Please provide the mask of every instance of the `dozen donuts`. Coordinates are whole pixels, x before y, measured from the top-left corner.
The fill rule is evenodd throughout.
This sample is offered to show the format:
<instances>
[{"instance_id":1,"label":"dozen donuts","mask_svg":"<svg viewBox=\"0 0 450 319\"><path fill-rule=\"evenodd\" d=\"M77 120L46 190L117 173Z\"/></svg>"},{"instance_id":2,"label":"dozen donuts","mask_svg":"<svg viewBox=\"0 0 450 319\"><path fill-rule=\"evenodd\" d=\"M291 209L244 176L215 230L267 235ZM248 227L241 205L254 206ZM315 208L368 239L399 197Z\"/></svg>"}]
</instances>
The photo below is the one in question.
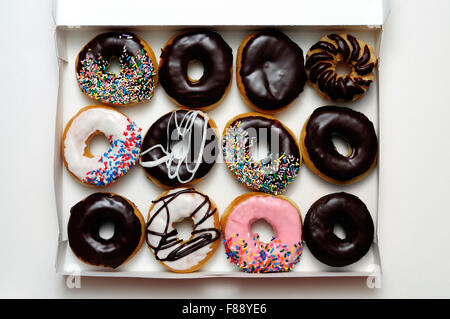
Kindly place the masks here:
<instances>
[{"instance_id":1,"label":"dozen donuts","mask_svg":"<svg viewBox=\"0 0 450 319\"><path fill-rule=\"evenodd\" d=\"M377 59L371 46L349 34L327 34L309 49L304 63L302 48L280 31L263 31L250 34L242 42L237 53L236 70L237 86L244 101L256 111L235 116L227 122L221 137L222 155L228 169L237 181L253 191L234 198L220 217L217 206L209 196L191 187L211 171L218 155L219 137L217 126L206 110L216 106L224 99L231 85L233 68L233 50L218 33L206 30L195 30L177 34L168 41L162 50L159 68L152 50L144 40L130 32L109 32L98 35L83 47L76 59L76 77L80 90L91 98L105 105L85 106L67 122L62 141L63 162L70 175L86 186L109 186L123 176L138 162L148 178L158 186L167 190L151 202L146 221L133 201L112 192L96 192L71 207L67 230L69 246L76 257L90 265L113 268L120 267L135 255L145 240L156 261L171 272L188 273L201 269L223 243L227 259L241 270L250 273L286 272L292 270L300 261L305 243L314 257L328 266L343 267L357 262L367 254L374 239L374 223L366 205L357 196L343 192L332 193L317 200L309 209L303 223L300 210L293 200L281 195L298 176L302 160L317 175L330 183L347 184L360 180L375 167L378 154L378 143L374 125L364 114L348 108L330 105L316 108L303 125L299 143L290 129L270 114L284 110L302 93L307 79L322 97L334 101L353 102L363 97L373 80ZM171 100L180 108L163 115L152 124L144 136L141 129L129 117L109 106L130 105L151 100L158 79ZM261 241L260 235L251 231L252 224L261 219L269 223L275 232L270 242ZM111 147L100 155L93 155L88 146L95 135L105 135ZM187 219L192 222L192 231L187 241L180 238L175 225ZM199 60L205 69L202 78L195 80L188 75L189 63ZM337 136L349 143L348 155L338 153L332 139ZM100 234L100 229L106 221L114 224L114 235L106 240ZM347 76L338 74L335 67L340 63L350 64L352 70ZM119 74L112 74L108 69L114 56L118 58L121 68ZM268 152L262 159L256 159L253 152L262 144L267 144ZM333 232L336 225L342 226L346 235L342 239Z\"/></svg>"}]
</instances>

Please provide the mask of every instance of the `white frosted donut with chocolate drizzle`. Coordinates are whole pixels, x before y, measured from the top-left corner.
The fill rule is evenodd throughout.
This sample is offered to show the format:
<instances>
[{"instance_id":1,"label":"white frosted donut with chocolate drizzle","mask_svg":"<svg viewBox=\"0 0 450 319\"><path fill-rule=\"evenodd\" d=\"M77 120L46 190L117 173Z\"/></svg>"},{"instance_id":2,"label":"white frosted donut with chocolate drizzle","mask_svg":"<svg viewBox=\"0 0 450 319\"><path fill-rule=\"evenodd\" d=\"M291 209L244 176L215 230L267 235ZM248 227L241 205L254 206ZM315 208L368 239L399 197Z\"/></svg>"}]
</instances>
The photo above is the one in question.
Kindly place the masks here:
<instances>
[{"instance_id":1,"label":"white frosted donut with chocolate drizzle","mask_svg":"<svg viewBox=\"0 0 450 319\"><path fill-rule=\"evenodd\" d=\"M193 184L203 177L208 173L215 163L218 152L218 135L216 123L206 113L199 111L191 111L179 109L164 115L154 122L147 132L143 140L140 156L140 164L144 169L148 178L161 187L168 188L175 188Z\"/></svg>"},{"instance_id":2,"label":"white frosted donut with chocolate drizzle","mask_svg":"<svg viewBox=\"0 0 450 319\"><path fill-rule=\"evenodd\" d=\"M356 38L349 34L328 34L313 45L307 53L305 67L308 78L312 85L321 96L329 100L336 101L355 101L363 97L368 90L371 83L374 79L373 70L377 62L377 58L370 45ZM340 63L347 64L351 69L350 74L340 74L336 72L336 66Z\"/></svg>"},{"instance_id":3,"label":"white frosted donut with chocolate drizzle","mask_svg":"<svg viewBox=\"0 0 450 319\"><path fill-rule=\"evenodd\" d=\"M175 272L192 272L200 269L203 265L212 255L219 245L221 236L219 218L216 206L207 195L201 193L192 188L180 188L165 192L159 198L154 201L149 211L147 226L147 243L157 260L168 269ZM192 221L192 230L190 238L184 241L177 237L178 233L174 225L180 222L187 218Z\"/></svg>"}]
</instances>

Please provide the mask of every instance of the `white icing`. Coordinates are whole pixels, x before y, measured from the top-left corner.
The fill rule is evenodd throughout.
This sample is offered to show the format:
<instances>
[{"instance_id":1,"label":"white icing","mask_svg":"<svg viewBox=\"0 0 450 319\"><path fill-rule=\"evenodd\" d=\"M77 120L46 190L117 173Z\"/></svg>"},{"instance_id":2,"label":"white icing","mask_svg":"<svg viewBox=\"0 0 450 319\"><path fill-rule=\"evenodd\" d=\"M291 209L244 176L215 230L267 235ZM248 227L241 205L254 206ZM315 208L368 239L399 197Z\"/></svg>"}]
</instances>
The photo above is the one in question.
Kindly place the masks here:
<instances>
[{"instance_id":1,"label":"white icing","mask_svg":"<svg viewBox=\"0 0 450 319\"><path fill-rule=\"evenodd\" d=\"M70 172L86 183L86 179L92 177L92 172L96 171L100 177L95 176L95 181L90 182L91 184L102 185L108 185L116 179L126 173L126 171L136 163L137 157L140 149L141 139L140 129L124 115L119 112L112 109L100 107L86 109L75 117L67 130L64 141L64 157ZM91 158L84 155L89 137L97 131L102 132L110 142L111 146L108 151L102 154L94 156Z\"/></svg>"},{"instance_id":2,"label":"white icing","mask_svg":"<svg viewBox=\"0 0 450 319\"><path fill-rule=\"evenodd\" d=\"M189 192L180 194L167 204L169 215L163 206L164 202L161 200L156 203L150 212L150 217L151 223L147 224L147 230L160 233L169 233L174 230L173 224L181 221L188 217L205 201L205 197L196 192L193 193ZM196 265L206 258L214 242L211 242L187 255L174 261L161 261L170 268L177 270L188 270ZM196 230L205 230L209 228L215 228L215 219L218 219L218 213L216 212L196 227ZM206 203L191 217L194 225L201 221L204 216L210 212L209 205ZM163 237L147 232L147 242L153 247L158 247ZM157 258L162 259L168 256L171 252L178 248L179 244L157 251ZM176 193L186 188L180 188L169 191L167 195ZM152 218L161 208L161 212L152 219ZM173 235L170 239L176 238ZM166 231L164 227L168 227Z\"/></svg>"},{"instance_id":3,"label":"white icing","mask_svg":"<svg viewBox=\"0 0 450 319\"><path fill-rule=\"evenodd\" d=\"M161 149L165 155L157 160L143 162L141 159L140 165L144 167L154 167L163 164L168 168L168 176L171 180L177 178L178 182L185 184L193 180L196 172L202 161L202 159L206 142L208 123L209 119L208 115L200 111L188 111L179 124L177 121L176 114L177 111L173 111L171 115L168 123L171 123L173 117L175 124L176 136L181 136L181 141L170 151L170 141L174 133L173 131L171 132L168 124L166 133L167 135L167 143L164 148L162 144L155 145L145 151L141 152L141 156L146 154L157 148ZM196 158L194 168L190 168L188 164L185 166L187 171L191 174L189 178L184 180L180 177L179 172L181 166L188 162L189 150L188 146L195 142L191 140L192 132L195 121L198 116L203 117L204 121L202 132L202 139L197 159ZM170 168L174 160L178 161L176 168L172 173Z\"/></svg>"}]
</instances>

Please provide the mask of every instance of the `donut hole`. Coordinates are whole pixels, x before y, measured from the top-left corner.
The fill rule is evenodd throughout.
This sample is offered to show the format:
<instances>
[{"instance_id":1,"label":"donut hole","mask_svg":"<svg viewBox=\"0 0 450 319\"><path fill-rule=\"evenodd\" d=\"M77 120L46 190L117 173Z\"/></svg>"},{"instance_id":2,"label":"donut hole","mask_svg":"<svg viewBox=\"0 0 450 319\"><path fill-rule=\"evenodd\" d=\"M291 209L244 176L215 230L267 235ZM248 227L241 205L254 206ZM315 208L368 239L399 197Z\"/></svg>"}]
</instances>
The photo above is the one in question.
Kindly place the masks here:
<instances>
[{"instance_id":1,"label":"donut hole","mask_svg":"<svg viewBox=\"0 0 450 319\"><path fill-rule=\"evenodd\" d=\"M120 74L120 72L122 68L122 66L120 62L117 57L113 56L109 61L108 66L106 71L109 73L112 73L116 75Z\"/></svg>"},{"instance_id":2,"label":"donut hole","mask_svg":"<svg viewBox=\"0 0 450 319\"><path fill-rule=\"evenodd\" d=\"M334 235L340 239L342 240L346 239L346 232L344 228L341 224L337 223L334 226L333 231Z\"/></svg>"},{"instance_id":3,"label":"donut hole","mask_svg":"<svg viewBox=\"0 0 450 319\"><path fill-rule=\"evenodd\" d=\"M268 143L266 140L262 139L260 140L259 140L250 147L250 154L251 158L255 161L260 161L266 159L269 154L270 149L269 148Z\"/></svg>"},{"instance_id":4,"label":"donut hole","mask_svg":"<svg viewBox=\"0 0 450 319\"><path fill-rule=\"evenodd\" d=\"M192 235L193 227L193 222L191 218L185 218L179 222L173 223L173 227L176 229L177 233L177 238L183 241L186 241L190 239Z\"/></svg>"},{"instance_id":5,"label":"donut hole","mask_svg":"<svg viewBox=\"0 0 450 319\"><path fill-rule=\"evenodd\" d=\"M353 152L353 150L351 146L346 139L339 135L333 135L332 138L332 142L335 150L340 154L346 157L349 157Z\"/></svg>"},{"instance_id":6,"label":"donut hole","mask_svg":"<svg viewBox=\"0 0 450 319\"><path fill-rule=\"evenodd\" d=\"M349 64L341 61L339 62L338 62L335 68L335 73L336 71L337 75L346 76L350 74L351 74L352 70L352 66Z\"/></svg>"},{"instance_id":7,"label":"donut hole","mask_svg":"<svg viewBox=\"0 0 450 319\"><path fill-rule=\"evenodd\" d=\"M171 139L169 145L171 153L174 158L178 160L184 159L188 160L187 159L186 157L190 147L188 139Z\"/></svg>"},{"instance_id":8,"label":"donut hole","mask_svg":"<svg viewBox=\"0 0 450 319\"><path fill-rule=\"evenodd\" d=\"M85 150L84 155L88 157L100 156L101 155L108 151L110 147L110 143L104 134L100 132L97 132L92 135L87 144Z\"/></svg>"},{"instance_id":9,"label":"donut hole","mask_svg":"<svg viewBox=\"0 0 450 319\"><path fill-rule=\"evenodd\" d=\"M114 222L110 220L107 220L101 223L98 231L99 237L105 240L107 240L111 239L114 235L115 230L115 226Z\"/></svg>"},{"instance_id":10,"label":"donut hole","mask_svg":"<svg viewBox=\"0 0 450 319\"><path fill-rule=\"evenodd\" d=\"M263 219L258 219L260 220L257 220L251 224L251 233L255 235L255 233L259 235L259 239L261 242L268 243L274 238L274 231L271 225Z\"/></svg>"},{"instance_id":11,"label":"donut hole","mask_svg":"<svg viewBox=\"0 0 450 319\"><path fill-rule=\"evenodd\" d=\"M203 77L204 73L204 67L203 63L199 60L195 59L188 61L187 72L187 74L190 81L194 83L197 82Z\"/></svg>"}]
</instances>

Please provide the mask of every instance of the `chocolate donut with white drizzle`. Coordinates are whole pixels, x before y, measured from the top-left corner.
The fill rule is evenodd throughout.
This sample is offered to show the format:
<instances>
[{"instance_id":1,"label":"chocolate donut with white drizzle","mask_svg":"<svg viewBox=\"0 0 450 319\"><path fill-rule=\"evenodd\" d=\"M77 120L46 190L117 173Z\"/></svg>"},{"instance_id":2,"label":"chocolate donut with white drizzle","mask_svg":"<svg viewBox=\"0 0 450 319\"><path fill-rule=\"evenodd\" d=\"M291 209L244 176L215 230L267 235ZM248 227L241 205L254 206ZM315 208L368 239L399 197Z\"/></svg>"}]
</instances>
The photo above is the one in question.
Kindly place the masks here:
<instances>
[{"instance_id":1,"label":"chocolate donut with white drizzle","mask_svg":"<svg viewBox=\"0 0 450 319\"><path fill-rule=\"evenodd\" d=\"M192 184L205 176L211 169L214 165L218 154L218 136L216 123L206 113L199 111L191 111L179 109L164 115L155 122L148 130L143 140L140 156L140 164L145 170L148 177L159 186L166 188L174 188Z\"/></svg>"}]
</instances>

